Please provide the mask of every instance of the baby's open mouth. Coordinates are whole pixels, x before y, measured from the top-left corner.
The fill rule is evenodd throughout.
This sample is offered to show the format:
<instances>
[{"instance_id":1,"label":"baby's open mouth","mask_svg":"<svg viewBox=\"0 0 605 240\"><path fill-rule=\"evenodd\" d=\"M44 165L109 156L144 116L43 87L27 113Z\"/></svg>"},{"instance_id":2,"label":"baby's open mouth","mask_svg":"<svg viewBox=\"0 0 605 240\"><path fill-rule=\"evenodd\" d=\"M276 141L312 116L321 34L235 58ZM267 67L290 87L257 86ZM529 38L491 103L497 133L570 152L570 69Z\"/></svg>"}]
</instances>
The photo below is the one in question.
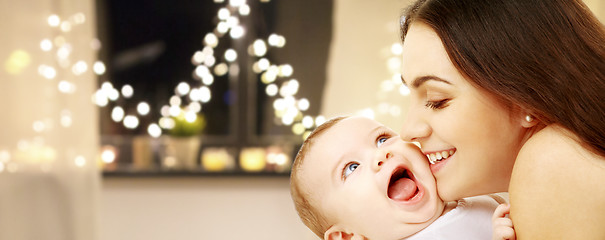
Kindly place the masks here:
<instances>
[{"instance_id":1,"label":"baby's open mouth","mask_svg":"<svg viewBox=\"0 0 605 240\"><path fill-rule=\"evenodd\" d=\"M387 191L388 197L394 200L399 201L407 201L411 199L419 193L419 189L416 183L412 173L408 170L403 168L400 168L395 171L391 177Z\"/></svg>"}]
</instances>

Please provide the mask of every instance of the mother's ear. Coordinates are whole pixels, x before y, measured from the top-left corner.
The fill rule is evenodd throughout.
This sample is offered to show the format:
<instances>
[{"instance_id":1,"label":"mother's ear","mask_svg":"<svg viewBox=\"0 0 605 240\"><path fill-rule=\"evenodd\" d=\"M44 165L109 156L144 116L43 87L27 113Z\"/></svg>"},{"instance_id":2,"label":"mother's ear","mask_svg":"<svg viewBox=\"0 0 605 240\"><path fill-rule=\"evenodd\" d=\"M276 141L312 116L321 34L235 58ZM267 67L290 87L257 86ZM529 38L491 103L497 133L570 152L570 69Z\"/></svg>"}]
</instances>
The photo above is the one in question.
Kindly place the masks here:
<instances>
[{"instance_id":1,"label":"mother's ear","mask_svg":"<svg viewBox=\"0 0 605 240\"><path fill-rule=\"evenodd\" d=\"M337 225L332 225L324 234L324 240L362 240L366 239L366 238L359 234L352 233L348 233L345 229Z\"/></svg>"}]
</instances>

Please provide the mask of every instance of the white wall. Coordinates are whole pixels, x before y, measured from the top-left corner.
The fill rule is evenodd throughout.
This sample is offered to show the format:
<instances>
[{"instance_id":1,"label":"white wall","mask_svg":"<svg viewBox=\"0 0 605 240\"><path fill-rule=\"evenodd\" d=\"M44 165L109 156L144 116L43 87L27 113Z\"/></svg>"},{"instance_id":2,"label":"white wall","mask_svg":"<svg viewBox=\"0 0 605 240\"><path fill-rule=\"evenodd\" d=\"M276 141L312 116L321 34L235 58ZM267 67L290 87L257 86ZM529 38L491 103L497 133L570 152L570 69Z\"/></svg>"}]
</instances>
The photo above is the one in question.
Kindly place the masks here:
<instances>
[{"instance_id":1,"label":"white wall","mask_svg":"<svg viewBox=\"0 0 605 240\"><path fill-rule=\"evenodd\" d=\"M399 61L400 57L391 53L391 46L396 43L400 43L399 22L399 17L410 0L371 1L363 0L335 0L333 39L330 55L328 73L321 113L328 118L336 116L357 114L359 109L373 109L375 119L394 129L397 133L403 120L403 115L407 109L407 98L399 94L397 88L387 91L381 88L383 81L392 79L394 74L400 73L399 66L395 70L388 67L389 58ZM394 114L390 113L391 107L398 109ZM395 84L401 85L400 78L396 78ZM384 103L392 105L383 110Z\"/></svg>"},{"instance_id":2,"label":"white wall","mask_svg":"<svg viewBox=\"0 0 605 240\"><path fill-rule=\"evenodd\" d=\"M248 178L250 177L216 178L191 177L193 178L151 178L135 179L131 178L115 179L104 179L101 200L101 240L158 240L177 239L181 240L222 239L305 240L318 239L300 221L293 208L288 189L289 179L284 177Z\"/></svg>"}]
</instances>

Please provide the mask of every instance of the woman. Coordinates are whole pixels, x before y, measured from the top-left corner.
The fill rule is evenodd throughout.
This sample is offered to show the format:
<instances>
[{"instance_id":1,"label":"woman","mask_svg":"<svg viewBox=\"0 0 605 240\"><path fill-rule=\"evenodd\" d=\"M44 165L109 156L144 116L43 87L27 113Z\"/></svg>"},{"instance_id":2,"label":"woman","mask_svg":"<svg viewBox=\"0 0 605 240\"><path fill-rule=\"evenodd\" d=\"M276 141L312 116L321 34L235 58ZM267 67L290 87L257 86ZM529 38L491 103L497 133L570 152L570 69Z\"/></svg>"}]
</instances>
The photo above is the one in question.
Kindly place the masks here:
<instances>
[{"instance_id":1,"label":"woman","mask_svg":"<svg viewBox=\"0 0 605 240\"><path fill-rule=\"evenodd\" d=\"M403 59L402 80L411 89L411 105L401 134L406 140L419 142L424 153L430 158L432 170L437 180L439 194L445 200L454 200L466 197L496 192L510 191L511 215L519 239L605 239L605 149L605 39L604 27L580 0L420 0L408 9L402 18Z\"/></svg>"}]
</instances>

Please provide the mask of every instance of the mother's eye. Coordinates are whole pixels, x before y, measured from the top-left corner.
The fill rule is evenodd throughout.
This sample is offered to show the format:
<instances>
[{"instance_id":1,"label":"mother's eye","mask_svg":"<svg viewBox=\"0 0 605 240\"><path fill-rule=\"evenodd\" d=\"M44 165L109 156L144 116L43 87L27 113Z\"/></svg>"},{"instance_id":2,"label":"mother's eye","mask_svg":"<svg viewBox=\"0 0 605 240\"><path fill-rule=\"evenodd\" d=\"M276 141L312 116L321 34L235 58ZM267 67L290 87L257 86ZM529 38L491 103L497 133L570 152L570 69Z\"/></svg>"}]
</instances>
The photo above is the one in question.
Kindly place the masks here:
<instances>
[{"instance_id":1,"label":"mother's eye","mask_svg":"<svg viewBox=\"0 0 605 240\"><path fill-rule=\"evenodd\" d=\"M427 101L425 105L427 107L433 109L441 109L447 106L447 103L451 100L449 99L442 99L444 100L434 101Z\"/></svg>"},{"instance_id":2,"label":"mother's eye","mask_svg":"<svg viewBox=\"0 0 605 240\"><path fill-rule=\"evenodd\" d=\"M343 170L342 177L344 179L345 179L352 173L356 170L359 165L359 163L352 162L350 163L346 164Z\"/></svg>"}]
</instances>

